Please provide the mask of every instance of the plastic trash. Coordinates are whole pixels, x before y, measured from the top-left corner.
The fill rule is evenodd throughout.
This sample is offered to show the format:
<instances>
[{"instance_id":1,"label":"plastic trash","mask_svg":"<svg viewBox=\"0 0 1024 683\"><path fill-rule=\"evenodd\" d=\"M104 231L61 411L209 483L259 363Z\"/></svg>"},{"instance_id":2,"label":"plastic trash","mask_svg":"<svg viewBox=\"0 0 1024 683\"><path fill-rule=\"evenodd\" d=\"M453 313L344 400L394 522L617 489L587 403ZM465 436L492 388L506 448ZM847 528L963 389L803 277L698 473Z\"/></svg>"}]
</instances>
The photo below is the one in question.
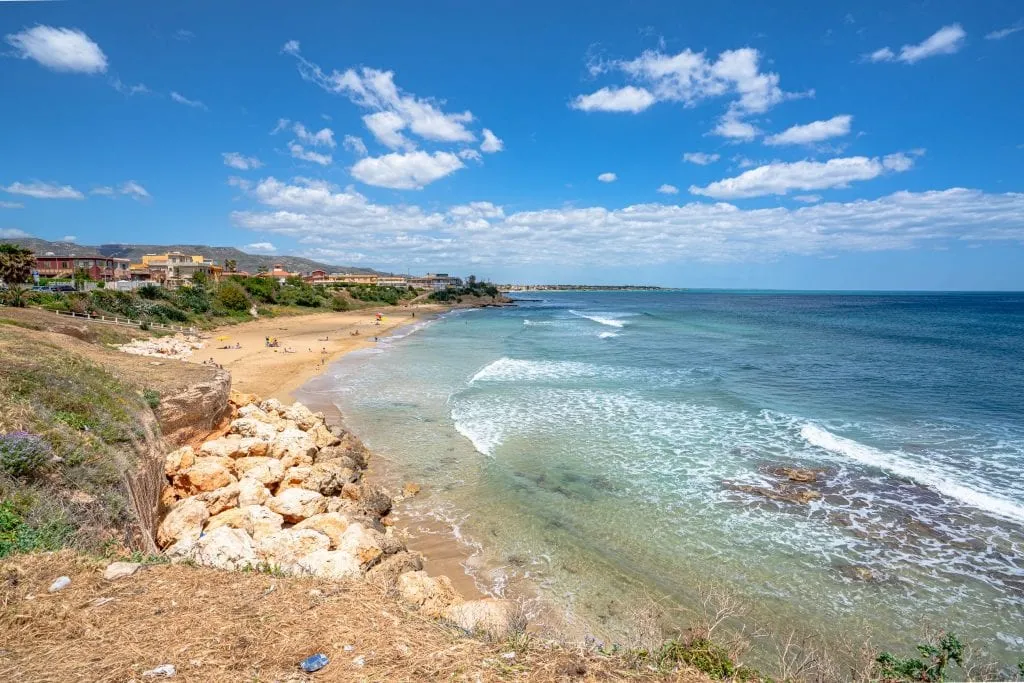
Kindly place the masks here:
<instances>
[{"instance_id":1,"label":"plastic trash","mask_svg":"<svg viewBox=\"0 0 1024 683\"><path fill-rule=\"evenodd\" d=\"M170 678L176 676L176 667L172 664L164 664L142 673L142 677L147 678Z\"/></svg>"},{"instance_id":2,"label":"plastic trash","mask_svg":"<svg viewBox=\"0 0 1024 683\"><path fill-rule=\"evenodd\" d=\"M70 585L71 579L67 576L61 576L56 579L50 586L48 590L51 593L59 591L65 588Z\"/></svg>"},{"instance_id":3,"label":"plastic trash","mask_svg":"<svg viewBox=\"0 0 1024 683\"><path fill-rule=\"evenodd\" d=\"M318 653L305 658L300 664L302 670L308 673L312 673L321 670L330 662L326 654Z\"/></svg>"}]
</instances>

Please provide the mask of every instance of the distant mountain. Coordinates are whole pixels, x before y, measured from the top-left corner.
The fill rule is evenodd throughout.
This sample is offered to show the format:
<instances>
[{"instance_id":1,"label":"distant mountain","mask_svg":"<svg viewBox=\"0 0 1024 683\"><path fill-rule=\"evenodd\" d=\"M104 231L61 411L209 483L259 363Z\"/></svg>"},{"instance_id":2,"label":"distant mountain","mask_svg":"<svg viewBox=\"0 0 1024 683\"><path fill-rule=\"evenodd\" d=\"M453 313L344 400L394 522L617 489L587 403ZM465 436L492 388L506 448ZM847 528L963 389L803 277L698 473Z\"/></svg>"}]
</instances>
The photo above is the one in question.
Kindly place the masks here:
<instances>
[{"instance_id":1,"label":"distant mountain","mask_svg":"<svg viewBox=\"0 0 1024 683\"><path fill-rule=\"evenodd\" d=\"M249 254L232 247L214 247L203 245L181 245L105 244L97 246L83 245L70 242L54 242L30 237L0 239L0 243L17 243L41 256L49 253L60 256L101 256L127 258L134 262L139 262L144 254L178 251L188 254L198 254L222 266L227 259L234 259L237 263L237 270L255 273L264 268L269 271L275 264L280 264L287 270L293 272L307 272L320 269L328 272L379 273L373 269L327 264L300 257L281 255L259 255Z\"/></svg>"}]
</instances>

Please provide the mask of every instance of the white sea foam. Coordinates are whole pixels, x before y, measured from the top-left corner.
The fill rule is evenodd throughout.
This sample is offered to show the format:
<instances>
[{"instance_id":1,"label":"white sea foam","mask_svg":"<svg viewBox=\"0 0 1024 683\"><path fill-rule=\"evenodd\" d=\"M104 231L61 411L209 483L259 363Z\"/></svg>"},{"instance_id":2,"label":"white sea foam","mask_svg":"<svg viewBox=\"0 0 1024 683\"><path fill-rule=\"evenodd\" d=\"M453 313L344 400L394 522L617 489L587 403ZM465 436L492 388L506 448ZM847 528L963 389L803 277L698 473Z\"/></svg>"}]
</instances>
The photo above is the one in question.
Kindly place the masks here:
<instances>
[{"instance_id":1,"label":"white sea foam","mask_svg":"<svg viewBox=\"0 0 1024 683\"><path fill-rule=\"evenodd\" d=\"M621 328L627 325L625 321L603 315L591 314L580 312L573 310L569 310L569 313L582 318L588 319L599 324L617 328Z\"/></svg>"},{"instance_id":2,"label":"white sea foam","mask_svg":"<svg viewBox=\"0 0 1024 683\"><path fill-rule=\"evenodd\" d=\"M1024 507L1011 501L982 492L954 481L951 475L938 471L933 471L912 462L895 453L886 452L834 434L816 425L807 424L802 427L800 434L810 444L834 453L840 454L863 464L881 469L924 485L965 504L1020 523L1024 523Z\"/></svg>"},{"instance_id":3,"label":"white sea foam","mask_svg":"<svg viewBox=\"0 0 1024 683\"><path fill-rule=\"evenodd\" d=\"M533 361L503 357L489 364L473 375L469 382L471 384L482 381L505 382L548 380L557 380L582 377L596 377L608 375L614 372L614 368L603 368L590 364L567 361Z\"/></svg>"},{"instance_id":4,"label":"white sea foam","mask_svg":"<svg viewBox=\"0 0 1024 683\"><path fill-rule=\"evenodd\" d=\"M608 331L602 332L597 336L602 339L607 338L613 338L619 336L619 334L615 332Z\"/></svg>"}]
</instances>

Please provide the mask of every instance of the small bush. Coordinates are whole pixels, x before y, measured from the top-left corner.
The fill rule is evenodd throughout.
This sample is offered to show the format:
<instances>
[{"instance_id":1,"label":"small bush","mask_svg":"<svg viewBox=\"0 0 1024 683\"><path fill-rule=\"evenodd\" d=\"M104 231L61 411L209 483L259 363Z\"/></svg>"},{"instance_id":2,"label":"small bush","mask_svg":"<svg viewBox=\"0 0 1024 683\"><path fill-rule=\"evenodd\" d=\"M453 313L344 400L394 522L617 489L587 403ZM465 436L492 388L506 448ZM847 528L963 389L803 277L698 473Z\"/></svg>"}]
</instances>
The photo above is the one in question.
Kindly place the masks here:
<instances>
[{"instance_id":1,"label":"small bush","mask_svg":"<svg viewBox=\"0 0 1024 683\"><path fill-rule=\"evenodd\" d=\"M232 280L221 282L218 288L216 296L219 303L227 309L233 311L243 311L248 310L251 304L245 289L238 283Z\"/></svg>"},{"instance_id":2,"label":"small bush","mask_svg":"<svg viewBox=\"0 0 1024 683\"><path fill-rule=\"evenodd\" d=\"M153 300L164 298L164 291L162 287L154 284L146 284L138 288L137 292L142 299Z\"/></svg>"},{"instance_id":3,"label":"small bush","mask_svg":"<svg viewBox=\"0 0 1024 683\"><path fill-rule=\"evenodd\" d=\"M156 390L150 389L146 389L142 391L143 397L149 407L154 410L160 405L160 394Z\"/></svg>"},{"instance_id":4,"label":"small bush","mask_svg":"<svg viewBox=\"0 0 1024 683\"><path fill-rule=\"evenodd\" d=\"M52 451L49 445L38 436L21 431L0 435L0 469L12 476L18 477L32 474L48 462L52 456Z\"/></svg>"},{"instance_id":5,"label":"small bush","mask_svg":"<svg viewBox=\"0 0 1024 683\"><path fill-rule=\"evenodd\" d=\"M928 643L917 645L919 656L908 658L899 658L888 652L883 652L875 660L879 666L881 677L886 680L938 682L945 680L946 668L950 661L962 666L963 662L964 647L955 634L945 633L937 643Z\"/></svg>"}]
</instances>

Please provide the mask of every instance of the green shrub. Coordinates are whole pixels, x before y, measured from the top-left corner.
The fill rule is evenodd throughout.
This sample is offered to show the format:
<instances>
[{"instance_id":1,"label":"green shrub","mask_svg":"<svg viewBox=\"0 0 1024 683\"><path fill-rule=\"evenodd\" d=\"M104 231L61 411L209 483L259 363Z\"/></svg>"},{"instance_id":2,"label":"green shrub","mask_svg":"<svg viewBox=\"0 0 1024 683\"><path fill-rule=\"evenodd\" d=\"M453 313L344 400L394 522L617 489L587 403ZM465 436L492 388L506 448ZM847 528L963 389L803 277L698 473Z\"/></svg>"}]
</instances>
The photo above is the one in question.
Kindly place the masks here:
<instances>
[{"instance_id":1,"label":"green shrub","mask_svg":"<svg viewBox=\"0 0 1024 683\"><path fill-rule=\"evenodd\" d=\"M338 295L334 295L330 301L330 307L333 311L340 312L351 310L352 306L350 301L348 298Z\"/></svg>"},{"instance_id":2,"label":"green shrub","mask_svg":"<svg viewBox=\"0 0 1024 683\"><path fill-rule=\"evenodd\" d=\"M888 652L881 653L876 659L881 677L888 680L936 682L944 681L946 669L950 661L962 666L963 662L964 646L953 633L945 633L936 644L928 643L917 645L918 657L899 658Z\"/></svg>"},{"instance_id":3,"label":"green shrub","mask_svg":"<svg viewBox=\"0 0 1024 683\"><path fill-rule=\"evenodd\" d=\"M248 310L251 304L245 288L237 282L232 279L221 283L218 287L216 297L218 302L225 308L230 311L243 311Z\"/></svg>"},{"instance_id":4,"label":"green shrub","mask_svg":"<svg viewBox=\"0 0 1024 683\"><path fill-rule=\"evenodd\" d=\"M158 391L151 389L146 389L142 391L143 397L149 407L154 410L160 405L160 395Z\"/></svg>"},{"instance_id":5,"label":"green shrub","mask_svg":"<svg viewBox=\"0 0 1024 683\"><path fill-rule=\"evenodd\" d=\"M136 290L139 296L145 299L152 300L164 298L165 292L163 288L155 284L146 284L140 287Z\"/></svg>"},{"instance_id":6,"label":"green shrub","mask_svg":"<svg viewBox=\"0 0 1024 683\"><path fill-rule=\"evenodd\" d=\"M251 277L233 276L229 281L239 283L250 296L257 301L264 303L276 303L278 294L281 288L280 284L277 280L267 277Z\"/></svg>"},{"instance_id":7,"label":"green shrub","mask_svg":"<svg viewBox=\"0 0 1024 683\"><path fill-rule=\"evenodd\" d=\"M212 306L209 294L205 288L193 285L186 285L181 287L175 292L177 303L181 308L200 314L209 312Z\"/></svg>"},{"instance_id":8,"label":"green shrub","mask_svg":"<svg viewBox=\"0 0 1024 683\"><path fill-rule=\"evenodd\" d=\"M152 316L166 322L188 322L189 316L183 311L169 304L157 304L150 307L148 313Z\"/></svg>"},{"instance_id":9,"label":"green shrub","mask_svg":"<svg viewBox=\"0 0 1024 683\"><path fill-rule=\"evenodd\" d=\"M38 436L21 431L0 435L0 469L12 476L19 477L33 474L46 464L52 457L53 453L49 445Z\"/></svg>"}]
</instances>

